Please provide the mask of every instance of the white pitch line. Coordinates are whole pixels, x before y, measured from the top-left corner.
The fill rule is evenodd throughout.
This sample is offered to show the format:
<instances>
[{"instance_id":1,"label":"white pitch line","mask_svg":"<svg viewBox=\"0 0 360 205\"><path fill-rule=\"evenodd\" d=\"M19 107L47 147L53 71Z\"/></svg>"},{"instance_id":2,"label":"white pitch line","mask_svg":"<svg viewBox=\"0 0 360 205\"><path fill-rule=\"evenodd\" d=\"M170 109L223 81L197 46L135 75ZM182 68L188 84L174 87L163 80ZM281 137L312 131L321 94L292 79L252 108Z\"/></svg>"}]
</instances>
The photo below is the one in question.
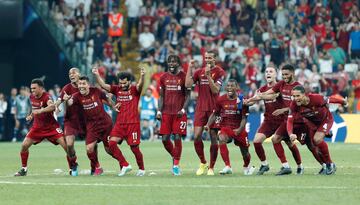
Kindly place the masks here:
<instances>
[{"instance_id":1,"label":"white pitch line","mask_svg":"<svg viewBox=\"0 0 360 205\"><path fill-rule=\"evenodd\" d=\"M4 181L0 181L0 184L24 185L28 185L51 186L88 186L92 187L96 186L107 187L122 187L131 188L138 187L142 188L144 187L149 188L147 187L166 188L201 188L212 189L217 188L232 189L236 188L243 189L287 189L302 190L306 189L310 190L317 189L324 190L322 189L333 190L356 190L360 189L360 187L356 187L352 186L351 187L341 186L270 186L248 185L191 185L187 184L185 185L153 184L117 184L95 183L60 183L38 182L26 182Z\"/></svg>"}]
</instances>

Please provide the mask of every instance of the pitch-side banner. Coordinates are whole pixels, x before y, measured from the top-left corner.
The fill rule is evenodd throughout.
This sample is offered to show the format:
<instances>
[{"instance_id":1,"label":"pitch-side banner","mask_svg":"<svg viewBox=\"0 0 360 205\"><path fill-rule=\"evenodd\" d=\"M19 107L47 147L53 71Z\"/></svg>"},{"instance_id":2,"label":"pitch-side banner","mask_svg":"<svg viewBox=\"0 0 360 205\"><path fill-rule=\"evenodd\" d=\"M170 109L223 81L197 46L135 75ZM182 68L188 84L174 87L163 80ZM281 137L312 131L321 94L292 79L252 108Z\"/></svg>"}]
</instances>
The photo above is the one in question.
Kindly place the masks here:
<instances>
[{"instance_id":1,"label":"pitch-side banner","mask_svg":"<svg viewBox=\"0 0 360 205\"><path fill-rule=\"evenodd\" d=\"M360 114L343 114L339 115L337 114L333 114L334 118L334 123L332 127L332 131L333 135L332 139L326 139L326 141L331 142L335 142L356 143L360 143ZM253 140L256 132L258 128L263 120L263 114L253 113L248 116L248 122L246 128L249 134L249 140Z\"/></svg>"}]
</instances>

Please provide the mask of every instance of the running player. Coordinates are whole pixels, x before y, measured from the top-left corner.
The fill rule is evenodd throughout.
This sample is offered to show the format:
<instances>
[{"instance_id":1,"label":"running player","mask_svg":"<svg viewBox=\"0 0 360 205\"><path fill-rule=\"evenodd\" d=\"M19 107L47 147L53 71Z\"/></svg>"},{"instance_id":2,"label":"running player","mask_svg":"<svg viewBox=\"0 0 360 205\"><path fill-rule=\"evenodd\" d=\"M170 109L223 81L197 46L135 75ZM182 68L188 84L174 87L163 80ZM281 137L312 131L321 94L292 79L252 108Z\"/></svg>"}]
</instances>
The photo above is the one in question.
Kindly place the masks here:
<instances>
[{"instance_id":1,"label":"running player","mask_svg":"<svg viewBox=\"0 0 360 205\"><path fill-rule=\"evenodd\" d=\"M135 156L139 169L136 174L136 176L144 176L145 174L143 156L139 148L141 135L140 126L140 120L138 106L139 101L144 82L145 70L144 68L140 68L140 78L137 85L132 85L133 75L127 72L122 72L118 74L119 85L112 85L106 84L99 74L98 69L94 68L92 71L98 84L104 89L116 96L116 106L118 110L118 113L115 124L110 134L109 146L114 157L118 160L121 170L118 176L123 176L132 170L132 168L124 158L117 144L121 141L126 140L132 151Z\"/></svg>"},{"instance_id":2,"label":"running player","mask_svg":"<svg viewBox=\"0 0 360 205\"><path fill-rule=\"evenodd\" d=\"M258 175L261 175L270 169L266 160L264 151L262 147L261 142L265 140L266 137L270 137L273 132L275 131L270 128L277 128L275 134L272 138L274 149L283 166L277 174L278 175L284 175L291 174L292 171L286 158L284 150L280 141L284 140L288 146L298 166L296 174L303 174L304 170L301 159L300 153L296 145L289 140L286 130L286 117L288 113L291 100L291 89L300 84L295 81L294 72L294 66L287 64L281 68L283 80L275 84L275 86L273 81L272 84L262 88L260 92L252 98L248 100L248 102L261 100L265 100L265 104L272 101L276 102L279 95L281 96L278 107L269 110L266 106L268 115L265 116L265 121L259 129L254 141L254 147L262 163L262 165L259 170ZM267 73L267 78L271 79L271 74ZM271 121L267 120L271 116Z\"/></svg>"},{"instance_id":3,"label":"running player","mask_svg":"<svg viewBox=\"0 0 360 205\"><path fill-rule=\"evenodd\" d=\"M29 149L33 144L37 144L46 139L55 145L60 144L67 153L67 149L65 141L62 130L57 122L54 117L53 113L55 109L55 106L50 95L44 90L44 84L42 80L38 79L33 79L30 86L31 90L30 100L32 108L31 114L26 117L27 122L28 121L34 120L31 128L22 143L20 154L21 157L22 167L14 176L26 176L28 171L27 164L28 159L29 155Z\"/></svg>"},{"instance_id":4,"label":"running player","mask_svg":"<svg viewBox=\"0 0 360 205\"><path fill-rule=\"evenodd\" d=\"M204 147L202 139L202 134L204 127L208 121L208 119L212 113L215 107L216 98L219 94L220 89L222 85L225 74L225 71L219 66L215 65L216 59L216 55L214 51L209 51L205 53L205 61L206 65L202 68L195 71L192 76L192 71L194 68L194 63L193 59L190 63L188 71L186 74L186 80L185 85L187 88L191 88L195 82L199 87L199 94L198 98L195 112L194 127L194 144L195 150L201 162L199 167L195 175L203 175L207 169L207 175L214 175L213 169L215 164L218 152L218 143L217 134L218 128L217 130L213 123L210 127L210 136L211 140L210 153L210 166L207 165L207 161L205 159L204 151Z\"/></svg>"},{"instance_id":5,"label":"running player","mask_svg":"<svg viewBox=\"0 0 360 205\"><path fill-rule=\"evenodd\" d=\"M78 163L76 162L77 158L74 146L75 137L81 135L85 135L85 124L83 119L82 110L78 106L74 106L66 107L65 103L66 111L65 109L64 127L64 131L67 148L69 154L67 158L69 163L70 173L73 177L78 175ZM63 98L65 94L72 95L79 91L78 87L78 83L80 75L80 70L77 68L71 68L69 71L69 75L70 83L64 86L61 91L59 98L56 103L56 108L63 102Z\"/></svg>"},{"instance_id":6,"label":"running player","mask_svg":"<svg viewBox=\"0 0 360 205\"><path fill-rule=\"evenodd\" d=\"M205 129L208 130L210 125L215 121L217 115L221 115L221 120L220 124L221 128L219 132L219 141L220 153L222 157L225 164L224 169L219 174L232 174L232 170L229 156L229 152L226 143L228 142L229 138L233 138L236 142L236 143L240 148L243 158L244 162L243 167L244 171L244 175L252 175L256 167L249 166L250 162L251 156L248 149L249 145L247 135L245 128L248 112L248 106L238 105L238 103L243 103L238 101L237 91L238 87L237 83L234 79L230 79L226 85L226 89L227 93L219 97L216 101L216 106L214 111L212 115L210 116Z\"/></svg>"},{"instance_id":7,"label":"running player","mask_svg":"<svg viewBox=\"0 0 360 205\"><path fill-rule=\"evenodd\" d=\"M181 62L179 56L175 55L169 55L167 63L168 63L168 72L164 73L160 79L160 89L159 110L157 114L157 119L161 120L160 135L162 136L162 140L164 147L169 153L173 159L173 166L172 171L175 176L182 174L179 167L179 162L181 157L182 147L182 143L181 138L186 136L187 118L185 110L188 105L190 97L190 89L185 87L185 80L186 74L182 71L180 71L181 66ZM174 134L174 146L170 139L170 134Z\"/></svg>"},{"instance_id":8,"label":"running player","mask_svg":"<svg viewBox=\"0 0 360 205\"><path fill-rule=\"evenodd\" d=\"M112 121L110 117L104 109L104 102L109 105L113 107L113 104L110 98L106 96L104 92L98 88L94 87L90 87L89 78L85 76L79 77L78 86L79 91L71 96L64 93L63 100L67 102L67 106L79 106L83 113L86 124L86 136L85 141L86 145L87 155L90 161L91 171L91 175L97 176L102 174L103 170L100 165L98 158L96 147L98 142L103 142L105 150L108 154L112 156L112 155L109 149L108 139L112 126Z\"/></svg>"},{"instance_id":9,"label":"running player","mask_svg":"<svg viewBox=\"0 0 360 205\"><path fill-rule=\"evenodd\" d=\"M322 95L316 94L305 94L305 90L303 86L299 85L292 88L292 94L293 100L290 106L290 111L287 122L287 130L291 140L294 141L297 137L293 130L294 123L294 119L301 117L306 119L316 127L316 131L314 135L310 136L314 143L314 144L318 149L326 165L324 173L327 175L335 174L336 169L335 165L331 159L327 144L324 140L325 135L329 135L334 120L332 115L327 105L329 103L336 103L341 104L346 106L347 102L345 99L329 98L328 97L327 102Z\"/></svg>"}]
</instances>

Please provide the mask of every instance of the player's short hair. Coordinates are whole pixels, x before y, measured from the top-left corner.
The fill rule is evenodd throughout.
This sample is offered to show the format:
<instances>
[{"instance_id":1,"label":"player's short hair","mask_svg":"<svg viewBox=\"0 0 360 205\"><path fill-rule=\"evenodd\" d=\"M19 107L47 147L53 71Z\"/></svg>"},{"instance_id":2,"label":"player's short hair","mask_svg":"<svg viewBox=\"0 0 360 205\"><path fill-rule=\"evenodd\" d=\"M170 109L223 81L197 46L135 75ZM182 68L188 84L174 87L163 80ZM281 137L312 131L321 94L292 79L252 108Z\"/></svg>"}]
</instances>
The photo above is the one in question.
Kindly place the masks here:
<instances>
[{"instance_id":1,"label":"player's short hair","mask_svg":"<svg viewBox=\"0 0 360 205\"><path fill-rule=\"evenodd\" d=\"M212 54L214 58L216 58L218 53L216 52L218 51L213 50L209 50L205 52L211 54Z\"/></svg>"},{"instance_id":2,"label":"player's short hair","mask_svg":"<svg viewBox=\"0 0 360 205\"><path fill-rule=\"evenodd\" d=\"M39 79L40 78L36 78L32 80L31 83L32 84L36 84L41 87L44 87L44 83L43 80Z\"/></svg>"},{"instance_id":3,"label":"player's short hair","mask_svg":"<svg viewBox=\"0 0 360 205\"><path fill-rule=\"evenodd\" d=\"M303 94L305 93L305 89L304 86L300 85L295 86L292 90L296 91L294 90L299 91Z\"/></svg>"},{"instance_id":4,"label":"player's short hair","mask_svg":"<svg viewBox=\"0 0 360 205\"><path fill-rule=\"evenodd\" d=\"M168 63L171 59L174 59L181 67L181 61L179 56L177 55L172 55L174 54L170 55L169 55L167 59Z\"/></svg>"},{"instance_id":5,"label":"player's short hair","mask_svg":"<svg viewBox=\"0 0 360 205\"><path fill-rule=\"evenodd\" d=\"M122 80L127 79L129 81L133 81L134 79L134 77L131 73L127 72L119 72L117 76L119 80Z\"/></svg>"},{"instance_id":6,"label":"player's short hair","mask_svg":"<svg viewBox=\"0 0 360 205\"><path fill-rule=\"evenodd\" d=\"M79 80L84 80L88 82L89 84L90 80L89 77L85 76L81 76L80 75Z\"/></svg>"},{"instance_id":7,"label":"player's short hair","mask_svg":"<svg viewBox=\"0 0 360 205\"><path fill-rule=\"evenodd\" d=\"M281 69L282 70L288 70L292 72L296 71L295 70L295 67L294 66L290 64L288 64L284 65Z\"/></svg>"},{"instance_id":8,"label":"player's short hair","mask_svg":"<svg viewBox=\"0 0 360 205\"><path fill-rule=\"evenodd\" d=\"M277 67L274 63L270 63L266 66L265 70L267 68L274 68L275 70L276 71L277 71Z\"/></svg>"},{"instance_id":9,"label":"player's short hair","mask_svg":"<svg viewBox=\"0 0 360 205\"><path fill-rule=\"evenodd\" d=\"M233 84L238 85L238 82L234 79L230 79L229 78L228 83L235 83Z\"/></svg>"}]
</instances>

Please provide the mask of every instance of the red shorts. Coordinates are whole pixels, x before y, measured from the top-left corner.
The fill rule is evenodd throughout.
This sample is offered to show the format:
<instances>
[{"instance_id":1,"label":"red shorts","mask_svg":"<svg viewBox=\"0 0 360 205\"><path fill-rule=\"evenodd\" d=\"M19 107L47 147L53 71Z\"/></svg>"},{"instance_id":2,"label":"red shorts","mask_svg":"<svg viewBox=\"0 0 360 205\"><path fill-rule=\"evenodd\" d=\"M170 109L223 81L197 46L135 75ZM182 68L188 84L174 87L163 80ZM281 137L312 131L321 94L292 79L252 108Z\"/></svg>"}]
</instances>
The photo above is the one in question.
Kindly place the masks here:
<instances>
[{"instance_id":1,"label":"red shorts","mask_svg":"<svg viewBox=\"0 0 360 205\"><path fill-rule=\"evenodd\" d=\"M26 138L28 138L34 141L34 144L38 144L39 143L43 140L46 139L55 145L59 144L57 142L58 139L63 137L63 132L61 128L59 127L51 130L47 130L37 129L31 128L29 132L27 133Z\"/></svg>"},{"instance_id":2,"label":"red shorts","mask_svg":"<svg viewBox=\"0 0 360 205\"><path fill-rule=\"evenodd\" d=\"M87 128L86 137L85 141L86 145L96 142L98 143L102 141L103 142L105 147L108 146L108 137L110 133L112 128L112 124L108 124L110 125L97 126L89 127Z\"/></svg>"},{"instance_id":3,"label":"red shorts","mask_svg":"<svg viewBox=\"0 0 360 205\"><path fill-rule=\"evenodd\" d=\"M85 123L80 123L76 121L76 122L68 120L65 120L64 123L64 132L65 136L75 135L73 136L85 135L85 131L86 129L84 125L83 124Z\"/></svg>"},{"instance_id":4,"label":"red shorts","mask_svg":"<svg viewBox=\"0 0 360 205\"><path fill-rule=\"evenodd\" d=\"M233 130L234 129L232 129L228 127L222 127L219 132L219 135L226 135L226 136L234 139L234 141L235 145L243 147L249 147L250 145L248 141L248 134L244 129L240 134L236 135Z\"/></svg>"},{"instance_id":5,"label":"red shorts","mask_svg":"<svg viewBox=\"0 0 360 205\"><path fill-rule=\"evenodd\" d=\"M257 133L261 133L265 135L267 139L268 138L271 137L276 131L279 127L283 121L270 121L266 120L268 121L263 121L259 128L258 127Z\"/></svg>"},{"instance_id":6,"label":"red shorts","mask_svg":"<svg viewBox=\"0 0 360 205\"><path fill-rule=\"evenodd\" d=\"M313 139L312 141L315 132L310 130L310 128L305 125L307 124L294 124L293 133L297 136L297 140L302 144L300 145L308 144L306 143L310 142L312 143Z\"/></svg>"},{"instance_id":7,"label":"red shorts","mask_svg":"<svg viewBox=\"0 0 360 205\"><path fill-rule=\"evenodd\" d=\"M162 114L162 117L160 131L160 135L168 135L173 134L186 135L187 123L187 118L186 114L182 115L182 117L178 118L176 114Z\"/></svg>"},{"instance_id":8,"label":"red shorts","mask_svg":"<svg viewBox=\"0 0 360 205\"><path fill-rule=\"evenodd\" d=\"M132 123L130 124L115 124L115 125L110 134L111 137L116 137L122 139L120 140L124 140L125 139L130 146L135 145L139 145L140 143L141 134L140 127L140 123Z\"/></svg>"},{"instance_id":9,"label":"red shorts","mask_svg":"<svg viewBox=\"0 0 360 205\"><path fill-rule=\"evenodd\" d=\"M334 121L333 118L329 118L331 119L326 119L319 125L317 130L315 131L319 132L322 132L326 134L329 134Z\"/></svg>"},{"instance_id":10,"label":"red shorts","mask_svg":"<svg viewBox=\"0 0 360 205\"><path fill-rule=\"evenodd\" d=\"M197 127L204 127L207 123L210 116L213 112L211 111L195 111L194 122L194 126ZM220 129L220 123L221 119L220 117L216 117L215 123L214 123L211 125L210 126L211 129Z\"/></svg>"}]
</instances>

